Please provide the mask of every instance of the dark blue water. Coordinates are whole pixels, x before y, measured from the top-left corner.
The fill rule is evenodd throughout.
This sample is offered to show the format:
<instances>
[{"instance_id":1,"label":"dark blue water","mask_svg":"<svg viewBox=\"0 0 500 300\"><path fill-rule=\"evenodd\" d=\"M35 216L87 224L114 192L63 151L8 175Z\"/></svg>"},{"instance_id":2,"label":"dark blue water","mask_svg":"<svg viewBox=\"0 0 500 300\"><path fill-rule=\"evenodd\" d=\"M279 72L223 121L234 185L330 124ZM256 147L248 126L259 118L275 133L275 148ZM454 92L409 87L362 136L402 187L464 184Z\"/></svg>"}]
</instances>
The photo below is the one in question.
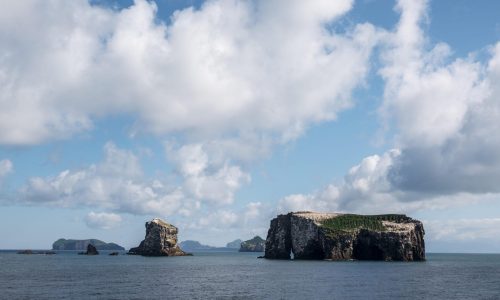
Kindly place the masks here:
<instances>
[{"instance_id":1,"label":"dark blue water","mask_svg":"<svg viewBox=\"0 0 500 300\"><path fill-rule=\"evenodd\" d=\"M191 257L171 257L151 258L121 255L80 256L73 252L61 252L56 255L21 255L11 252L0 252L0 299L210 299L422 299L500 299L500 254L429 254L426 262L405 263L397 262L379 262L279 261L257 259L255 253L221 252L196 253Z\"/></svg>"}]
</instances>

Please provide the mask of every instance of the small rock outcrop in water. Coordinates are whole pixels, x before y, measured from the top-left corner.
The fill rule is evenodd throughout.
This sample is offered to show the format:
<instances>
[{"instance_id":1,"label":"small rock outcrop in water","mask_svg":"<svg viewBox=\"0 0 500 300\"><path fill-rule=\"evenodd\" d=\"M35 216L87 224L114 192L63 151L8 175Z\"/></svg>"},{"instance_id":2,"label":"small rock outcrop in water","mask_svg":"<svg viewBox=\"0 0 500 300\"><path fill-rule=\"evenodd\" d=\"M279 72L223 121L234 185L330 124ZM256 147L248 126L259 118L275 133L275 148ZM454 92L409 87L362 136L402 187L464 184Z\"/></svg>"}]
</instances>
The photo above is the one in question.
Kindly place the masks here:
<instances>
[{"instance_id":1,"label":"small rock outcrop in water","mask_svg":"<svg viewBox=\"0 0 500 300\"><path fill-rule=\"evenodd\" d=\"M145 238L138 247L132 248L129 250L128 254L134 255L153 256L182 256L189 255L180 249L177 243L177 238L178 228L159 219L156 218L151 221L146 223L146 234Z\"/></svg>"},{"instance_id":2,"label":"small rock outcrop in water","mask_svg":"<svg viewBox=\"0 0 500 300\"><path fill-rule=\"evenodd\" d=\"M86 255L97 255L100 253L97 250L97 248L91 244L90 243L87 247L87 250Z\"/></svg>"},{"instance_id":3,"label":"small rock outcrop in water","mask_svg":"<svg viewBox=\"0 0 500 300\"><path fill-rule=\"evenodd\" d=\"M328 213L296 212L284 215L280 215L271 221L266 241L265 258L274 259L290 259L293 252L294 259L323 259L340 260L355 259L359 260L412 261L418 261L425 260L424 228L421 222L403 215L363 215Z\"/></svg>"},{"instance_id":4,"label":"small rock outcrop in water","mask_svg":"<svg viewBox=\"0 0 500 300\"><path fill-rule=\"evenodd\" d=\"M96 247L91 244L88 244L87 249L87 251L85 252L81 252L77 254L84 255L99 255L99 253L96 248Z\"/></svg>"},{"instance_id":5,"label":"small rock outcrop in water","mask_svg":"<svg viewBox=\"0 0 500 300\"><path fill-rule=\"evenodd\" d=\"M255 236L253 239L242 242L240 246L239 252L263 252L265 248L265 240L258 236Z\"/></svg>"}]
</instances>

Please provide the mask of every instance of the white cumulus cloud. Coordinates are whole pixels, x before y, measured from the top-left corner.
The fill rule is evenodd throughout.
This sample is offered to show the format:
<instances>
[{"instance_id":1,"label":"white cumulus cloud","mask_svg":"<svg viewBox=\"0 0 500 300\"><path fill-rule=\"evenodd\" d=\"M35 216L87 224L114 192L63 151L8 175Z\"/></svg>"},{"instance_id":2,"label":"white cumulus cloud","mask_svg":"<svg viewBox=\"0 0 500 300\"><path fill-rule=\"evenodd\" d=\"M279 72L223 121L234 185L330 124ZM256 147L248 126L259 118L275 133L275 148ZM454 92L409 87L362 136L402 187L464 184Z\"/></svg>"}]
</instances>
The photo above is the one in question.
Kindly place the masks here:
<instances>
[{"instance_id":1,"label":"white cumulus cloud","mask_svg":"<svg viewBox=\"0 0 500 300\"><path fill-rule=\"evenodd\" d=\"M114 213L110 213L100 212L96 213L92 211L85 217L85 221L87 225L88 226L92 228L109 229L117 226L121 223L122 219L120 215Z\"/></svg>"},{"instance_id":2,"label":"white cumulus cloud","mask_svg":"<svg viewBox=\"0 0 500 300\"><path fill-rule=\"evenodd\" d=\"M339 33L327 25L352 9L352 1L242 1L217 0L205 2L200 9L189 8L176 12L168 25L158 20L156 3L139 0L126 9L112 10L82 1L3 1L0 7L0 144L36 144L47 140L68 137L75 133L91 129L95 119L118 114L130 115L135 119L134 132L151 132L156 134L181 133L196 139L248 136L256 135L259 140L270 138L279 141L294 139L312 124L334 119L337 113L351 105L351 92L361 83L368 70L368 60L378 36L374 27L368 24L360 24Z\"/></svg>"},{"instance_id":3,"label":"white cumulus cloud","mask_svg":"<svg viewBox=\"0 0 500 300\"><path fill-rule=\"evenodd\" d=\"M13 171L13 164L10 160L6 159L2 159L4 160L0 160L0 180L6 176Z\"/></svg>"},{"instance_id":4,"label":"white cumulus cloud","mask_svg":"<svg viewBox=\"0 0 500 300\"><path fill-rule=\"evenodd\" d=\"M426 226L426 230L430 233L429 238L432 240L438 240L451 241L455 240L464 241L473 241L483 239L492 239L496 242L500 242L500 238L498 235L498 229L500 226L500 218L477 218L473 219L458 219L434 221L429 221L425 222Z\"/></svg>"},{"instance_id":5,"label":"white cumulus cloud","mask_svg":"<svg viewBox=\"0 0 500 300\"><path fill-rule=\"evenodd\" d=\"M160 214L169 215L183 208L185 196L181 188L174 186L168 186L158 180L147 180L142 174L142 170L137 158L131 151L121 149L112 143L107 143L104 147L104 158L102 162L77 170L67 170L60 172L57 176L44 178L38 177L30 178L27 184L21 188L20 193L21 200L26 203L42 205L51 205L63 207L76 207L83 206L94 207L136 214Z\"/></svg>"},{"instance_id":6,"label":"white cumulus cloud","mask_svg":"<svg viewBox=\"0 0 500 300\"><path fill-rule=\"evenodd\" d=\"M490 56L484 63L473 57L451 59L451 48L442 42L431 47L421 25L426 19L428 6L427 1L410 1L402 0L397 2L396 9L402 13L395 31L384 33L382 52L382 67L379 71L385 83L383 103L379 110L382 120L396 135L393 141L395 149L363 159L360 164L351 169L342 182L329 185L322 190L309 194L291 195L280 200L278 209L282 211L289 209L335 210L361 212L409 212L417 210L442 208L469 203L500 193L500 137L497 133L500 123L500 89L496 83L500 78L500 43L490 47Z\"/></svg>"},{"instance_id":7,"label":"white cumulus cloud","mask_svg":"<svg viewBox=\"0 0 500 300\"><path fill-rule=\"evenodd\" d=\"M158 19L156 4L152 1L138 0L125 9L110 9L84 1L50 1L34 0L29 2L7 1L0 3L0 145L33 145L56 139L68 138L81 132L92 130L96 121L121 114L134 121L130 134L152 134L161 138L179 137L181 144L167 149L167 159L174 164L179 177L177 183L145 179L134 155L111 146L105 149L105 160L79 170L66 170L55 176L45 178L33 177L22 190L22 199L27 202L67 206L83 205L135 213L191 214L204 201L218 205L233 204L236 191L251 180L244 164L269 154L274 146L297 138L309 127L317 123L334 120L339 112L353 105L352 92L363 83L370 66L369 59L381 33L371 24L357 24L339 29L332 25L353 7L353 1L214 0L203 3L199 9L191 7L175 12L167 23Z\"/></svg>"},{"instance_id":8,"label":"white cumulus cloud","mask_svg":"<svg viewBox=\"0 0 500 300\"><path fill-rule=\"evenodd\" d=\"M156 179L149 179L144 174L138 158L132 151L118 148L114 143L108 142L104 147L104 157L101 162L79 169L62 171L58 175L50 177L32 177L19 191L19 201L30 204L59 206L64 207L94 207L110 210L135 214L171 215L175 213L185 216L192 215L195 211L200 209L202 203L209 205L227 205L233 203L236 191L243 185L249 182L250 176L239 168L226 162L220 165L214 165L205 155L200 145L191 145L169 150L176 169L179 175L162 180Z\"/></svg>"}]
</instances>

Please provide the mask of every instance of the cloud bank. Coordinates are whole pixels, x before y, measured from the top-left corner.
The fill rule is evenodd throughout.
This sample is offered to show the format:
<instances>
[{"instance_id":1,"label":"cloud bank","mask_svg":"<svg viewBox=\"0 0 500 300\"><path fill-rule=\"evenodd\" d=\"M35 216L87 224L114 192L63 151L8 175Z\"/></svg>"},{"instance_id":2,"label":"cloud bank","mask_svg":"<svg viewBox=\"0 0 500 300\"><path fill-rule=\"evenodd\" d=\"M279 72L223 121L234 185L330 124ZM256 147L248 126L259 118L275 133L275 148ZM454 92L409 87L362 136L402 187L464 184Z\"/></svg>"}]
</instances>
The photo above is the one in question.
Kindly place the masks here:
<instances>
[{"instance_id":1,"label":"cloud bank","mask_svg":"<svg viewBox=\"0 0 500 300\"><path fill-rule=\"evenodd\" d=\"M500 137L497 133L500 117L500 90L497 83L500 78L500 43L489 47L489 58L483 63L472 54L465 58L452 58L452 51L449 46L443 43L430 46L422 26L428 9L426 1L400 1L395 6L402 16L394 31L383 34L381 57L382 66L379 72L385 84L383 99L379 112L382 123L388 132L396 132L391 142L395 148L382 154L364 158L360 163L352 168L340 183L333 183L321 190L310 194L292 195L282 198L277 209L281 211L304 209L325 211L330 210L371 213L392 211L405 213L431 209L445 208L474 203L483 199L499 198L500 164Z\"/></svg>"},{"instance_id":2,"label":"cloud bank","mask_svg":"<svg viewBox=\"0 0 500 300\"><path fill-rule=\"evenodd\" d=\"M279 142L296 138L311 124L335 119L337 112L351 106L351 91L361 83L369 68L368 60L377 36L374 26L362 23L339 34L328 25L352 9L352 1L344 0L333 3L324 0L308 1L240 1L218 0L205 2L200 9L188 8L173 14L170 25L158 20L156 3L138 0L130 7L118 11L89 4L86 0L60 1L2 2L0 9L0 143L6 145L32 145L55 139L67 138L79 132L91 130L96 119L121 114L131 116L135 121L133 133L151 133L161 136L174 133L180 133L198 140L237 136L255 135L261 139L265 136Z\"/></svg>"},{"instance_id":3,"label":"cloud bank","mask_svg":"<svg viewBox=\"0 0 500 300\"><path fill-rule=\"evenodd\" d=\"M337 31L333 25L354 6L352 1L245 1L215 0L205 2L199 9L189 8L175 12L167 24L158 18L156 3L138 0L128 8L117 10L94 5L85 0L71 1L56 1L9 2L0 5L0 144L7 146L41 144L93 130L96 121L112 116L126 116L134 121L130 135L150 134L167 141L165 145L167 161L174 166L174 180L152 179L145 175L135 154L111 143L105 144L103 160L84 168L64 171L49 177L31 177L19 193L21 202L33 205L51 205L63 207L92 207L108 211L138 214L191 215L205 205L217 208L207 217L233 224L235 214L246 220L255 218L261 205L256 201L240 213L220 207L234 203L236 191L252 180L244 165L269 154L274 146L296 139L313 124L334 120L339 112L352 106L352 92L363 83L370 66L369 59L380 33L372 24L356 24Z\"/></svg>"}]
</instances>

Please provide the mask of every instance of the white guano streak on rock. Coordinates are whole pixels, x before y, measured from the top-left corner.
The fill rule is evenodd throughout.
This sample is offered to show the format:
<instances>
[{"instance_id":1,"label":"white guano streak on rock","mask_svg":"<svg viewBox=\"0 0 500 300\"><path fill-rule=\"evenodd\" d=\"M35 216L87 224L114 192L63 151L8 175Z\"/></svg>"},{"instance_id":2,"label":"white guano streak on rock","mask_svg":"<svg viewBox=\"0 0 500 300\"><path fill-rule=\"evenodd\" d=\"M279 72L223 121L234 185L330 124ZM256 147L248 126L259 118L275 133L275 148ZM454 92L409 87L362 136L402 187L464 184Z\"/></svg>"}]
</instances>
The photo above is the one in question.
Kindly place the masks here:
<instances>
[{"instance_id":1,"label":"white guano streak on rock","mask_svg":"<svg viewBox=\"0 0 500 300\"><path fill-rule=\"evenodd\" d=\"M390 231L399 232L410 232L410 231L415 229L415 223L398 223L387 221L382 221L383 226L388 230Z\"/></svg>"},{"instance_id":2,"label":"white guano streak on rock","mask_svg":"<svg viewBox=\"0 0 500 300\"><path fill-rule=\"evenodd\" d=\"M330 219L339 216L343 215L344 214L336 213L326 213L308 212L298 212L292 214L299 217L301 217L312 220L317 225L321 225L322 220Z\"/></svg>"}]
</instances>

